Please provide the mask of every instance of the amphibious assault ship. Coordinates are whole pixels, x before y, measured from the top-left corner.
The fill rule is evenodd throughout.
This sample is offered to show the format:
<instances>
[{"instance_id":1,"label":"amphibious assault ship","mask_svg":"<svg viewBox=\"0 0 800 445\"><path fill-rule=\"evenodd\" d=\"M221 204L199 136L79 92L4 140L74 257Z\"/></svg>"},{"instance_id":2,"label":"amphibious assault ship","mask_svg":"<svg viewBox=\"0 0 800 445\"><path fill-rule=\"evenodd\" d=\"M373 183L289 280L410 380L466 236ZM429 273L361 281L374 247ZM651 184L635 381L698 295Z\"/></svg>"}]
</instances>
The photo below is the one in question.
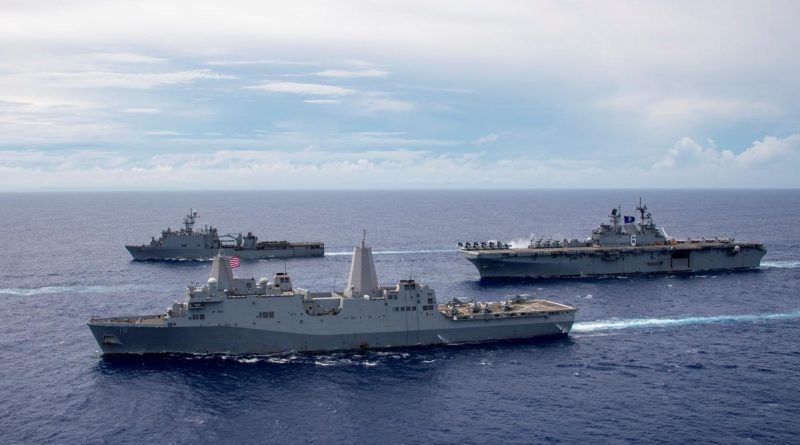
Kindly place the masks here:
<instances>
[{"instance_id":1,"label":"amphibious assault ship","mask_svg":"<svg viewBox=\"0 0 800 445\"><path fill-rule=\"evenodd\" d=\"M757 268L766 252L764 244L755 242L738 242L731 238L698 239L680 240L670 237L662 227L656 225L650 212L640 200L636 209L639 213L638 222L635 216L622 216L620 207L612 209L609 223L600 224L586 240L570 239L558 240L546 239L531 240L529 246L522 248L512 248L509 244L496 242L459 243L459 253L477 267L481 278L538 278L624 274L690 272Z\"/></svg>"},{"instance_id":2,"label":"amphibious assault ship","mask_svg":"<svg viewBox=\"0 0 800 445\"><path fill-rule=\"evenodd\" d=\"M153 236L148 244L130 245L125 246L135 260L169 260L192 259L210 259L221 250L225 255L234 255L242 259L257 259L324 256L324 243L318 242L258 241L258 237L249 232L244 237L241 233L220 235L217 228L207 225L199 230L194 230L197 214L196 210L191 210L183 220L184 227L177 230L167 229L162 231L161 237L157 239Z\"/></svg>"},{"instance_id":3,"label":"amphibious assault ship","mask_svg":"<svg viewBox=\"0 0 800 445\"><path fill-rule=\"evenodd\" d=\"M176 353L204 354L209 353L239 354L284 352L288 351L309 352L492 341L566 335L572 327L576 309L559 303L516 296L497 302L485 302L453 300L445 304L438 304L433 289L412 279L398 281L394 286L379 287L370 246L362 244L355 248L346 289L340 292L315 292L293 287L289 274L276 272L272 280L234 277L226 256L219 254L214 257L210 277L205 284L189 284L184 302L176 302L161 314L100 318L91 318L88 325L104 354Z\"/></svg>"}]
</instances>

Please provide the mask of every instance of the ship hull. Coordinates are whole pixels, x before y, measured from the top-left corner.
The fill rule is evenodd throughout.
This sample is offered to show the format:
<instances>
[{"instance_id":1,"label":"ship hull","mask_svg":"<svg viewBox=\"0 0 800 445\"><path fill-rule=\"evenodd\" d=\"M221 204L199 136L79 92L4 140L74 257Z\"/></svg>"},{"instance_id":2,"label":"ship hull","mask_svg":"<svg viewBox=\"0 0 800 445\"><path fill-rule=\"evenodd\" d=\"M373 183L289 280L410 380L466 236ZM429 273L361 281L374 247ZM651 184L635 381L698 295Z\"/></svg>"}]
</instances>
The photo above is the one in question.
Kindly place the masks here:
<instances>
[{"instance_id":1,"label":"ship hull","mask_svg":"<svg viewBox=\"0 0 800 445\"><path fill-rule=\"evenodd\" d=\"M412 331L399 330L386 332L376 331L317 333L313 334L231 326L202 326L168 327L166 323L160 325L130 324L121 325L113 323L90 322L89 326L104 354L156 354L175 353L198 354L263 354L293 351L298 352L319 352L364 349L384 349L389 348L527 339L545 337L564 336L569 332L574 321L574 311L548 316L485 320L452 320L439 313L439 326Z\"/></svg>"},{"instance_id":2,"label":"ship hull","mask_svg":"<svg viewBox=\"0 0 800 445\"><path fill-rule=\"evenodd\" d=\"M223 254L229 256L237 256L244 260L301 257L319 257L324 256L324 245L290 245L285 246L261 248L221 248ZM219 253L221 249L201 248L174 248L158 246L125 246L135 261L184 260L195 260L210 259Z\"/></svg>"},{"instance_id":3,"label":"ship hull","mask_svg":"<svg viewBox=\"0 0 800 445\"><path fill-rule=\"evenodd\" d=\"M496 251L462 251L463 255L478 269L481 278L486 279L521 278L548 278L638 274L648 274L753 269L758 268L766 250L757 245L743 245L734 250L735 246L691 246L687 248L643 248L599 249L588 251L571 250L567 249L542 251L535 249L512 249L503 253Z\"/></svg>"}]
</instances>

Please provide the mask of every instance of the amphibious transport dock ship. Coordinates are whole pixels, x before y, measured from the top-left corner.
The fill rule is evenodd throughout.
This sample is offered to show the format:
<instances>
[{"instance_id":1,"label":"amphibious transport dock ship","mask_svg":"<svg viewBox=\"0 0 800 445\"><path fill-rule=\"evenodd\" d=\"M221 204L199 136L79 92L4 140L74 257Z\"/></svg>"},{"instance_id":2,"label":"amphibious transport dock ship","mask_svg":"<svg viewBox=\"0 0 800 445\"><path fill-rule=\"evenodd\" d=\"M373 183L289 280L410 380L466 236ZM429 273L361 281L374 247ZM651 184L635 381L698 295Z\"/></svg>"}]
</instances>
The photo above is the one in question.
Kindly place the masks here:
<instances>
[{"instance_id":1,"label":"amphibious transport dock ship","mask_svg":"<svg viewBox=\"0 0 800 445\"><path fill-rule=\"evenodd\" d=\"M612 209L609 223L600 224L584 242L576 239L552 240L532 240L527 248L513 248L505 243L489 242L459 243L459 252L476 266L482 278L536 278L647 273L663 273L745 269L758 268L766 250L762 243L750 242L740 242L726 238L678 240L667 235L663 227L656 226L650 213L640 200L637 210L639 214L638 222L634 216L622 216L619 208Z\"/></svg>"},{"instance_id":2,"label":"amphibious transport dock ship","mask_svg":"<svg viewBox=\"0 0 800 445\"><path fill-rule=\"evenodd\" d=\"M437 304L434 289L410 279L402 280L390 287L379 287L371 251L363 242L354 251L347 288L341 292L313 292L292 286L291 278L285 273L276 273L272 280L233 277L228 258L220 254L213 258L211 277L205 284L189 284L184 302L175 302L165 313L92 319L87 323L104 354L159 353L214 353L237 354L293 351L306 352L492 341L566 335L572 327L576 310L568 306L548 301L514 297L498 302L466 302L455 299L445 304Z\"/></svg>"},{"instance_id":3,"label":"amphibious transport dock ship","mask_svg":"<svg viewBox=\"0 0 800 445\"><path fill-rule=\"evenodd\" d=\"M224 254L237 256L242 259L257 259L324 256L324 243L318 242L258 241L257 237L249 232L244 237L241 233L220 235L216 227L206 226L199 230L193 230L198 213L191 209L189 213L183 220L184 227L177 230L169 229L163 230L160 238L152 237L148 244L125 246L135 260L209 259L213 257L221 250Z\"/></svg>"}]
</instances>

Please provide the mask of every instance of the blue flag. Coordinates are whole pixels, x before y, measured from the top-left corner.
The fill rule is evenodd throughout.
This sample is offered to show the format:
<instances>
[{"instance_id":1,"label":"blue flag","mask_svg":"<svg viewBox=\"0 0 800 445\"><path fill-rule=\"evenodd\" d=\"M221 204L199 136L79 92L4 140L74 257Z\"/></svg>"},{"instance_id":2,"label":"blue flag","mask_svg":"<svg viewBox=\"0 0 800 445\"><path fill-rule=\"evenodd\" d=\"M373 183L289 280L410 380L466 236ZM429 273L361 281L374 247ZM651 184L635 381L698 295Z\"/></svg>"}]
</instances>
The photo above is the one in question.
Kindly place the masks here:
<instances>
[{"instance_id":1,"label":"blue flag","mask_svg":"<svg viewBox=\"0 0 800 445\"><path fill-rule=\"evenodd\" d=\"M624 216L624 222L625 224L632 223L635 221L635 217L633 216Z\"/></svg>"}]
</instances>

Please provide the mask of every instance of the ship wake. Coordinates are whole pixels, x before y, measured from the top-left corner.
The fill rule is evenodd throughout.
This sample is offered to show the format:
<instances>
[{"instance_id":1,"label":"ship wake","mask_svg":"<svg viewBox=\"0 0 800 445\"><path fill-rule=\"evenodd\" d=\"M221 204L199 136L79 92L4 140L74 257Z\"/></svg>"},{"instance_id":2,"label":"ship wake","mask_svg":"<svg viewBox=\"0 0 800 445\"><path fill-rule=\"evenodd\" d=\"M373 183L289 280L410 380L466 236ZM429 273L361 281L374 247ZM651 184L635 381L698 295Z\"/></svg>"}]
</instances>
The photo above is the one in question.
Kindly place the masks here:
<instances>
[{"instance_id":1,"label":"ship wake","mask_svg":"<svg viewBox=\"0 0 800 445\"><path fill-rule=\"evenodd\" d=\"M28 296L54 294L65 293L103 293L116 289L116 287L104 285L82 285L78 286L48 286L32 288L0 288L0 295Z\"/></svg>"},{"instance_id":2,"label":"ship wake","mask_svg":"<svg viewBox=\"0 0 800 445\"><path fill-rule=\"evenodd\" d=\"M376 251L371 252L374 255L391 255L414 254L446 253L454 253L458 251L454 249L441 249L439 250L398 250ZM352 256L354 252L350 251L348 252L326 252L324 256Z\"/></svg>"},{"instance_id":3,"label":"ship wake","mask_svg":"<svg viewBox=\"0 0 800 445\"><path fill-rule=\"evenodd\" d=\"M761 268L772 268L787 269L800 268L800 260L776 260L774 261L761 261Z\"/></svg>"},{"instance_id":4,"label":"ship wake","mask_svg":"<svg viewBox=\"0 0 800 445\"><path fill-rule=\"evenodd\" d=\"M671 318L650 318L619 320L613 319L574 323L572 333L599 333L629 329L652 328L671 327L692 325L726 323L757 322L775 320L783 320L800 318L800 310L790 312L740 315L726 315L699 317Z\"/></svg>"}]
</instances>

